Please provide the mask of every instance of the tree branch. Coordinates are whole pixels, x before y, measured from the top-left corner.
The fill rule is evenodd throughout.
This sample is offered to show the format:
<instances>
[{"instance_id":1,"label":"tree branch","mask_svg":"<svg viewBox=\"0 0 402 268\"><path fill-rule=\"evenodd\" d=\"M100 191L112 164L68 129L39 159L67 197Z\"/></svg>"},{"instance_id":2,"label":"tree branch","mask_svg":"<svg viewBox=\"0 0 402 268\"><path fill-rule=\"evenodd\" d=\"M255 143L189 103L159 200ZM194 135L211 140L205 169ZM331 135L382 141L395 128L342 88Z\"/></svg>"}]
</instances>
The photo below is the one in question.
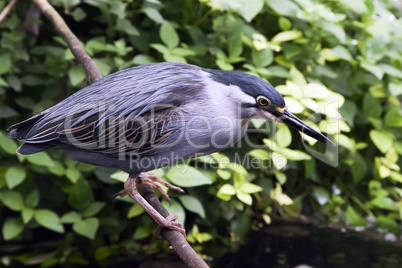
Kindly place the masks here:
<instances>
[{"instance_id":1,"label":"tree branch","mask_svg":"<svg viewBox=\"0 0 402 268\"><path fill-rule=\"evenodd\" d=\"M92 83L102 78L102 76L98 70L94 62L84 50L76 36L73 34L64 21L54 8L45 0L32 0L54 25L57 31L67 43L74 55L76 59L82 66L90 79ZM171 230L166 228L161 231L161 235L167 240L185 264L192 268L199 267L204 268L209 267L188 243L180 232ZM151 186L147 185L141 185L137 189L147 202L152 206L164 217L169 216L169 212L166 209L160 202Z\"/></svg>"},{"instance_id":2,"label":"tree branch","mask_svg":"<svg viewBox=\"0 0 402 268\"><path fill-rule=\"evenodd\" d=\"M54 24L56 30L66 42L75 57L83 67L91 83L92 83L102 78L102 76L97 68L96 64L91 58L85 51L77 37L73 34L63 19L53 7L49 4L47 0L32 0L40 9L45 16Z\"/></svg>"},{"instance_id":3,"label":"tree branch","mask_svg":"<svg viewBox=\"0 0 402 268\"><path fill-rule=\"evenodd\" d=\"M170 243L175 251L185 264L192 268L200 268L209 267L188 243L184 237L180 232L171 230L166 228L161 231L161 235ZM167 210L160 202L151 186L143 184L138 187L139 193L146 199L148 203L158 211L162 216L166 218L170 214Z\"/></svg>"},{"instance_id":4,"label":"tree branch","mask_svg":"<svg viewBox=\"0 0 402 268\"><path fill-rule=\"evenodd\" d=\"M3 10L0 14L0 24L15 4L18 1L16 0L11 0L10 2Z\"/></svg>"}]
</instances>

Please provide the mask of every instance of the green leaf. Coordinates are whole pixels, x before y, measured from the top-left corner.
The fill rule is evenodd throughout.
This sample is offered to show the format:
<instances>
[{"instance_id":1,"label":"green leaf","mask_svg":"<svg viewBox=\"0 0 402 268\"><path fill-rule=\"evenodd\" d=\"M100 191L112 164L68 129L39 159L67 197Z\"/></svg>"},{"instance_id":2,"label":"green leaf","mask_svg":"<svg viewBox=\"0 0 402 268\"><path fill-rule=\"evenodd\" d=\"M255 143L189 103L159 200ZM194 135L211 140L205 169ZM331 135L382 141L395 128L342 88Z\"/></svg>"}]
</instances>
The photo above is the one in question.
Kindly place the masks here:
<instances>
[{"instance_id":1,"label":"green leaf","mask_svg":"<svg viewBox=\"0 0 402 268\"><path fill-rule=\"evenodd\" d=\"M364 95L363 102L363 110L364 114L368 117L379 118L381 115L382 111L382 107L379 101L375 98L369 93L367 93Z\"/></svg>"},{"instance_id":2,"label":"green leaf","mask_svg":"<svg viewBox=\"0 0 402 268\"><path fill-rule=\"evenodd\" d=\"M9 85L4 79L0 77L0 86L3 87L8 87Z\"/></svg>"},{"instance_id":3,"label":"green leaf","mask_svg":"<svg viewBox=\"0 0 402 268\"><path fill-rule=\"evenodd\" d=\"M52 259L48 259L42 262L40 266L42 268L52 267L57 265L58 263L59 265L59 259L57 258L50 258ZM71 262L71 259L70 260Z\"/></svg>"},{"instance_id":4,"label":"green leaf","mask_svg":"<svg viewBox=\"0 0 402 268\"><path fill-rule=\"evenodd\" d=\"M185 208L190 211L199 215L204 219L205 219L205 212L202 204L196 197L188 195L182 195L184 196L180 196L179 198Z\"/></svg>"},{"instance_id":5,"label":"green leaf","mask_svg":"<svg viewBox=\"0 0 402 268\"><path fill-rule=\"evenodd\" d=\"M34 214L34 210L31 208L24 208L21 212L21 217L23 221L24 224L26 224L33 218Z\"/></svg>"},{"instance_id":6,"label":"green leaf","mask_svg":"<svg viewBox=\"0 0 402 268\"><path fill-rule=\"evenodd\" d=\"M395 67L391 65L387 64L378 64L378 68L379 67L387 74L398 78L402 78L402 71Z\"/></svg>"},{"instance_id":7,"label":"green leaf","mask_svg":"<svg viewBox=\"0 0 402 268\"><path fill-rule=\"evenodd\" d=\"M296 13L300 10L299 6L294 3L293 1L289 0L265 0L265 3L270 7L276 12L281 15L288 16L292 16L292 17L296 16Z\"/></svg>"},{"instance_id":8,"label":"green leaf","mask_svg":"<svg viewBox=\"0 0 402 268\"><path fill-rule=\"evenodd\" d=\"M81 221L82 217L75 211L71 211L66 213L61 217L60 222L63 223L74 223L80 221Z\"/></svg>"},{"instance_id":9,"label":"green leaf","mask_svg":"<svg viewBox=\"0 0 402 268\"><path fill-rule=\"evenodd\" d=\"M231 185L229 184L225 184L219 189L218 193L220 193L228 195L234 195L236 192L235 188Z\"/></svg>"},{"instance_id":10,"label":"green leaf","mask_svg":"<svg viewBox=\"0 0 402 268\"><path fill-rule=\"evenodd\" d=\"M73 228L74 232L90 239L94 239L97 231L99 227L99 220L96 218L89 218L84 220L78 221L73 224Z\"/></svg>"},{"instance_id":11,"label":"green leaf","mask_svg":"<svg viewBox=\"0 0 402 268\"><path fill-rule=\"evenodd\" d=\"M24 85L29 86L37 86L44 85L45 83L45 81L37 76L29 74L21 78L20 80Z\"/></svg>"},{"instance_id":12,"label":"green leaf","mask_svg":"<svg viewBox=\"0 0 402 268\"><path fill-rule=\"evenodd\" d=\"M143 227L139 226L141 227L136 228L135 232L134 233L133 239L136 240L138 240L143 239L147 237L151 234L149 230L147 228Z\"/></svg>"},{"instance_id":13,"label":"green leaf","mask_svg":"<svg viewBox=\"0 0 402 268\"><path fill-rule=\"evenodd\" d=\"M172 167L168 170L168 171L166 175L169 180L174 184L183 187L192 187L204 185L208 185L212 184L212 180L207 176L193 167L185 165L177 165Z\"/></svg>"},{"instance_id":14,"label":"green leaf","mask_svg":"<svg viewBox=\"0 0 402 268\"><path fill-rule=\"evenodd\" d=\"M10 86L17 92L21 92L22 86L20 79L16 76L14 75L10 75L7 77L7 81Z\"/></svg>"},{"instance_id":15,"label":"green leaf","mask_svg":"<svg viewBox=\"0 0 402 268\"><path fill-rule=\"evenodd\" d=\"M27 160L33 164L41 166L52 167L54 167L54 163L53 161L46 152L41 152L29 156L28 155Z\"/></svg>"},{"instance_id":16,"label":"green leaf","mask_svg":"<svg viewBox=\"0 0 402 268\"><path fill-rule=\"evenodd\" d=\"M229 57L239 57L241 54L243 50L242 41L240 37L240 36L237 35L232 38L231 39L229 45Z\"/></svg>"},{"instance_id":17,"label":"green leaf","mask_svg":"<svg viewBox=\"0 0 402 268\"><path fill-rule=\"evenodd\" d=\"M217 173L222 179L227 180L231 178L232 174L231 172L226 170L220 169L219 169L216 171Z\"/></svg>"},{"instance_id":18,"label":"green leaf","mask_svg":"<svg viewBox=\"0 0 402 268\"><path fill-rule=\"evenodd\" d=\"M218 59L217 58L216 63L221 70L228 71L233 71L234 69L233 65L232 65L228 63L224 60L220 59Z\"/></svg>"},{"instance_id":19,"label":"green leaf","mask_svg":"<svg viewBox=\"0 0 402 268\"><path fill-rule=\"evenodd\" d=\"M210 1L209 1L211 6L219 9L228 10L232 10L234 11L243 17L247 22L251 22L252 19L262 10L263 6L263 0L238 0L234 1L216 0L212 0Z\"/></svg>"},{"instance_id":20,"label":"green leaf","mask_svg":"<svg viewBox=\"0 0 402 268\"><path fill-rule=\"evenodd\" d=\"M170 49L171 49L178 46L179 44L179 37L176 31L172 25L169 22L165 21L161 26L159 34L163 43Z\"/></svg>"},{"instance_id":21,"label":"green leaf","mask_svg":"<svg viewBox=\"0 0 402 268\"><path fill-rule=\"evenodd\" d=\"M273 37L272 42L272 43L276 44L292 40L297 39L303 36L302 32L301 32L297 30L291 30L287 31L284 31L279 33L275 36Z\"/></svg>"},{"instance_id":22,"label":"green leaf","mask_svg":"<svg viewBox=\"0 0 402 268\"><path fill-rule=\"evenodd\" d=\"M148 64L156 62L154 58L148 55L144 54L138 54L133 58L132 63L135 65L139 65Z\"/></svg>"},{"instance_id":23,"label":"green leaf","mask_svg":"<svg viewBox=\"0 0 402 268\"><path fill-rule=\"evenodd\" d=\"M5 174L5 178L8 188L11 189L15 188L17 186L25 180L27 174L26 173L25 169L19 166L16 166L8 168Z\"/></svg>"},{"instance_id":24,"label":"green leaf","mask_svg":"<svg viewBox=\"0 0 402 268\"><path fill-rule=\"evenodd\" d=\"M316 199L317 201L320 205L324 205L328 202L329 198L329 194L327 190L325 188L319 187L314 187L313 191L313 195Z\"/></svg>"},{"instance_id":25,"label":"green leaf","mask_svg":"<svg viewBox=\"0 0 402 268\"><path fill-rule=\"evenodd\" d=\"M283 185L286 181L287 179L286 174L277 170L276 169L275 174L276 178L281 185Z\"/></svg>"},{"instance_id":26,"label":"green leaf","mask_svg":"<svg viewBox=\"0 0 402 268\"><path fill-rule=\"evenodd\" d=\"M288 149L289 148L276 148L274 151L278 154L283 156L290 160L296 161L309 160L311 159L311 156L301 151Z\"/></svg>"},{"instance_id":27,"label":"green leaf","mask_svg":"<svg viewBox=\"0 0 402 268\"><path fill-rule=\"evenodd\" d=\"M241 201L246 204L250 206L252 205L252 198L250 194L239 191L236 193L236 197Z\"/></svg>"},{"instance_id":28,"label":"green leaf","mask_svg":"<svg viewBox=\"0 0 402 268\"><path fill-rule=\"evenodd\" d=\"M24 229L24 225L21 219L19 218L7 218L4 223L3 225L2 232L4 240L7 241L12 239L16 237L20 234L21 234Z\"/></svg>"},{"instance_id":29,"label":"green leaf","mask_svg":"<svg viewBox=\"0 0 402 268\"><path fill-rule=\"evenodd\" d=\"M247 193L250 194L259 192L263 190L263 188L255 184L249 183L244 183L240 186L239 190L243 192L243 193Z\"/></svg>"},{"instance_id":30,"label":"green leaf","mask_svg":"<svg viewBox=\"0 0 402 268\"><path fill-rule=\"evenodd\" d=\"M262 50L253 50L252 53L252 58L254 63L257 68L261 68L265 67L269 65L273 62L273 53L271 49L270 48L266 48Z\"/></svg>"},{"instance_id":31,"label":"green leaf","mask_svg":"<svg viewBox=\"0 0 402 268\"><path fill-rule=\"evenodd\" d=\"M114 14L119 17L121 17L125 16L125 4L122 2L117 1L114 1L110 2L110 9L108 10L109 12Z\"/></svg>"},{"instance_id":32,"label":"green leaf","mask_svg":"<svg viewBox=\"0 0 402 268\"><path fill-rule=\"evenodd\" d=\"M105 259L109 257L112 253L109 248L110 247L104 246L100 246L95 252L95 257L98 262L100 262Z\"/></svg>"},{"instance_id":33,"label":"green leaf","mask_svg":"<svg viewBox=\"0 0 402 268\"><path fill-rule=\"evenodd\" d=\"M248 173L246 169L241 165L237 163L231 162L229 164L228 162L226 166L229 170L230 169L235 172L240 174L247 175Z\"/></svg>"},{"instance_id":34,"label":"green leaf","mask_svg":"<svg viewBox=\"0 0 402 268\"><path fill-rule=\"evenodd\" d=\"M163 56L165 60L165 61L170 62L177 62L186 63L186 59L184 57L180 56L174 54L173 51L169 51L167 52L163 55Z\"/></svg>"},{"instance_id":35,"label":"green leaf","mask_svg":"<svg viewBox=\"0 0 402 268\"><path fill-rule=\"evenodd\" d=\"M232 2L236 2L237 6L238 4L239 6L234 8L234 10L242 16L247 22L251 22L254 17L262 10L263 6L263 0L239 0L235 1L230 1Z\"/></svg>"},{"instance_id":36,"label":"green leaf","mask_svg":"<svg viewBox=\"0 0 402 268\"><path fill-rule=\"evenodd\" d=\"M364 158L363 158L361 154L357 153L356 153L354 157L354 162L351 168L353 179L354 183L356 184L362 180L367 172L367 168L368 168Z\"/></svg>"},{"instance_id":37,"label":"green leaf","mask_svg":"<svg viewBox=\"0 0 402 268\"><path fill-rule=\"evenodd\" d=\"M379 208L394 211L398 211L399 209L395 202L393 200L388 197L376 197L376 198L370 201L370 204Z\"/></svg>"},{"instance_id":38,"label":"green leaf","mask_svg":"<svg viewBox=\"0 0 402 268\"><path fill-rule=\"evenodd\" d=\"M0 57L0 75L1 75L8 72L11 68L11 56L8 54L1 54Z\"/></svg>"},{"instance_id":39,"label":"green leaf","mask_svg":"<svg viewBox=\"0 0 402 268\"><path fill-rule=\"evenodd\" d=\"M261 149L255 149L251 151L250 150L249 154L254 157L261 160L266 160L270 158L269 152L265 151L267 150Z\"/></svg>"},{"instance_id":40,"label":"green leaf","mask_svg":"<svg viewBox=\"0 0 402 268\"><path fill-rule=\"evenodd\" d=\"M360 14L368 12L368 10L365 4L365 1L363 0L355 0L351 1L347 0L339 0L340 3L352 11L358 13L356 14Z\"/></svg>"},{"instance_id":41,"label":"green leaf","mask_svg":"<svg viewBox=\"0 0 402 268\"><path fill-rule=\"evenodd\" d=\"M106 76L110 74L111 70L111 68L109 64L108 64L106 60L100 59L93 59L99 71L102 75L102 76Z\"/></svg>"},{"instance_id":42,"label":"green leaf","mask_svg":"<svg viewBox=\"0 0 402 268\"><path fill-rule=\"evenodd\" d=\"M396 182L402 183L402 174L398 172L392 171L391 170L390 179L391 179Z\"/></svg>"},{"instance_id":43,"label":"green leaf","mask_svg":"<svg viewBox=\"0 0 402 268\"><path fill-rule=\"evenodd\" d=\"M82 216L85 217L90 217L95 215L107 204L104 202L93 202L83 211L82 212Z\"/></svg>"},{"instance_id":44,"label":"green leaf","mask_svg":"<svg viewBox=\"0 0 402 268\"><path fill-rule=\"evenodd\" d=\"M131 218L141 215L144 211L144 210L138 203L134 203L133 206L131 206L127 214L127 218Z\"/></svg>"},{"instance_id":45,"label":"green leaf","mask_svg":"<svg viewBox=\"0 0 402 268\"><path fill-rule=\"evenodd\" d=\"M79 8L81 7L76 7L78 8L75 8L73 12L71 14L75 21L79 22L85 19L87 16L83 9Z\"/></svg>"},{"instance_id":46,"label":"green leaf","mask_svg":"<svg viewBox=\"0 0 402 268\"><path fill-rule=\"evenodd\" d=\"M342 106L339 110L339 111L345 119L348 124L352 127L354 126L354 119L357 113L357 105L353 102L350 100L345 100L344 104Z\"/></svg>"},{"instance_id":47,"label":"green leaf","mask_svg":"<svg viewBox=\"0 0 402 268\"><path fill-rule=\"evenodd\" d=\"M78 169L75 168L75 167L71 167L67 169L65 173L68 179L74 184L78 181L81 175L81 174Z\"/></svg>"},{"instance_id":48,"label":"green leaf","mask_svg":"<svg viewBox=\"0 0 402 268\"><path fill-rule=\"evenodd\" d=\"M332 51L336 53L339 57L349 62L353 60L353 59L349 51L343 46L337 46L333 48L332 47Z\"/></svg>"},{"instance_id":49,"label":"green leaf","mask_svg":"<svg viewBox=\"0 0 402 268\"><path fill-rule=\"evenodd\" d=\"M15 140L8 138L7 135L4 134L4 132L0 131L0 146L3 150L9 154L14 155L16 154L16 151L18 147L16 142L15 141Z\"/></svg>"},{"instance_id":50,"label":"green leaf","mask_svg":"<svg viewBox=\"0 0 402 268\"><path fill-rule=\"evenodd\" d=\"M71 68L68 73L69 79L70 81L73 86L76 86L82 82L86 79L86 74L82 67L80 66L75 66Z\"/></svg>"},{"instance_id":51,"label":"green leaf","mask_svg":"<svg viewBox=\"0 0 402 268\"><path fill-rule=\"evenodd\" d=\"M289 146L292 140L292 136L290 131L288 127L286 126L281 126L278 130L275 136L276 136L276 140L278 145L283 148Z\"/></svg>"},{"instance_id":52,"label":"green leaf","mask_svg":"<svg viewBox=\"0 0 402 268\"><path fill-rule=\"evenodd\" d=\"M132 36L140 36L140 32L139 31L129 20L125 19L119 19L121 18L117 19L116 28L116 30L118 30Z\"/></svg>"},{"instance_id":53,"label":"green leaf","mask_svg":"<svg viewBox=\"0 0 402 268\"><path fill-rule=\"evenodd\" d=\"M118 171L109 176L113 179L124 183L128 178L129 175L127 173L120 171Z\"/></svg>"},{"instance_id":54,"label":"green leaf","mask_svg":"<svg viewBox=\"0 0 402 268\"><path fill-rule=\"evenodd\" d=\"M400 109L393 109L388 112L385 117L385 125L389 127L402 127L402 109L398 108Z\"/></svg>"},{"instance_id":55,"label":"green leaf","mask_svg":"<svg viewBox=\"0 0 402 268\"><path fill-rule=\"evenodd\" d=\"M398 235L400 227L398 223L394 220L390 218L383 216L379 216L377 219L377 224L380 228L385 229Z\"/></svg>"},{"instance_id":56,"label":"green leaf","mask_svg":"<svg viewBox=\"0 0 402 268\"><path fill-rule=\"evenodd\" d=\"M340 43L345 43L346 38L346 34L343 28L343 27L340 26L332 23L322 23L321 27L322 27L323 30L330 33L337 38Z\"/></svg>"},{"instance_id":57,"label":"green leaf","mask_svg":"<svg viewBox=\"0 0 402 268\"><path fill-rule=\"evenodd\" d=\"M393 143L393 136L389 132L376 130L371 130L369 134L371 139L376 146L382 153L386 153L391 147Z\"/></svg>"},{"instance_id":58,"label":"green leaf","mask_svg":"<svg viewBox=\"0 0 402 268\"><path fill-rule=\"evenodd\" d=\"M290 205L294 203L292 199L288 196L285 194L283 194L281 185L278 183L276 183L276 185L275 189L272 189L270 193L270 195L271 199L275 200L281 205Z\"/></svg>"},{"instance_id":59,"label":"green leaf","mask_svg":"<svg viewBox=\"0 0 402 268\"><path fill-rule=\"evenodd\" d=\"M390 83L389 84L389 90L392 96L396 97L402 94L402 84Z\"/></svg>"},{"instance_id":60,"label":"green leaf","mask_svg":"<svg viewBox=\"0 0 402 268\"><path fill-rule=\"evenodd\" d=\"M346 217L350 224L354 226L365 226L367 225L367 221L355 211L353 207L349 206L348 205L346 213Z\"/></svg>"},{"instance_id":61,"label":"green leaf","mask_svg":"<svg viewBox=\"0 0 402 268\"><path fill-rule=\"evenodd\" d=\"M164 19L158 10L154 8L150 7L146 7L142 9L144 10L143 11L148 17L149 18L157 23L161 24L164 23L165 20Z\"/></svg>"},{"instance_id":62,"label":"green leaf","mask_svg":"<svg viewBox=\"0 0 402 268\"><path fill-rule=\"evenodd\" d=\"M374 75L376 77L381 80L382 79L384 74L384 70L378 66L373 64L363 63L361 64L362 68L363 68Z\"/></svg>"},{"instance_id":63,"label":"green leaf","mask_svg":"<svg viewBox=\"0 0 402 268\"><path fill-rule=\"evenodd\" d=\"M382 59L383 58L386 51L386 44L388 43L384 42L384 41L383 37L377 36L378 37L373 37L366 40L363 43L361 47L361 52L368 62L374 62L374 63ZM383 72L381 68L377 68L382 72ZM369 66L373 66L375 65L371 65ZM375 72L374 75L376 75ZM363 64L362 65L364 68Z\"/></svg>"},{"instance_id":64,"label":"green leaf","mask_svg":"<svg viewBox=\"0 0 402 268\"><path fill-rule=\"evenodd\" d=\"M266 120L261 118L255 118L251 119L251 122L254 127L258 129L260 129L265 123L266 125Z\"/></svg>"},{"instance_id":65,"label":"green leaf","mask_svg":"<svg viewBox=\"0 0 402 268\"><path fill-rule=\"evenodd\" d=\"M280 17L279 20L279 25L281 29L281 30L286 31L291 29L292 25L292 23L288 19L284 17Z\"/></svg>"},{"instance_id":66,"label":"green leaf","mask_svg":"<svg viewBox=\"0 0 402 268\"><path fill-rule=\"evenodd\" d=\"M35 210L34 215L36 221L42 226L56 232L63 233L64 233L64 228L62 224L61 223L60 219L56 213L50 210L46 209L37 209L39 210Z\"/></svg>"},{"instance_id":67,"label":"green leaf","mask_svg":"<svg viewBox=\"0 0 402 268\"><path fill-rule=\"evenodd\" d=\"M7 191L3 192L0 192L0 199L5 206L12 210L16 211L20 211L24 208L24 204L22 196L19 192L13 191Z\"/></svg>"},{"instance_id":68,"label":"green leaf","mask_svg":"<svg viewBox=\"0 0 402 268\"><path fill-rule=\"evenodd\" d=\"M27 196L25 202L26 206L30 208L35 208L39 203L40 198L39 197L39 193L38 189L33 189Z\"/></svg>"}]
</instances>

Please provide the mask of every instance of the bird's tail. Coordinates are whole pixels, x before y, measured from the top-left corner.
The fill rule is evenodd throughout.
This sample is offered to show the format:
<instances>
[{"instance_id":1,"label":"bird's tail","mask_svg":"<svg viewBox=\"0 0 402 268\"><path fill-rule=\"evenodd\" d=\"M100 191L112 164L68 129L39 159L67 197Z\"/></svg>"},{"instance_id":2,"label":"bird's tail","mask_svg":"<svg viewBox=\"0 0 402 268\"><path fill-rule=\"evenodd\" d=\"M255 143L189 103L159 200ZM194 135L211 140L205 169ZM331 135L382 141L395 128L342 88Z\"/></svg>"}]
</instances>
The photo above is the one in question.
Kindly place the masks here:
<instances>
[{"instance_id":1,"label":"bird's tail","mask_svg":"<svg viewBox=\"0 0 402 268\"><path fill-rule=\"evenodd\" d=\"M17 149L17 153L21 155L29 155L43 151L52 148L57 147L51 142L35 143L31 143L25 139L28 135L29 137L29 133L33 125L45 115L47 111L44 111L27 119L23 121L13 125L8 128L9 133L8 137L22 141L26 142Z\"/></svg>"}]
</instances>

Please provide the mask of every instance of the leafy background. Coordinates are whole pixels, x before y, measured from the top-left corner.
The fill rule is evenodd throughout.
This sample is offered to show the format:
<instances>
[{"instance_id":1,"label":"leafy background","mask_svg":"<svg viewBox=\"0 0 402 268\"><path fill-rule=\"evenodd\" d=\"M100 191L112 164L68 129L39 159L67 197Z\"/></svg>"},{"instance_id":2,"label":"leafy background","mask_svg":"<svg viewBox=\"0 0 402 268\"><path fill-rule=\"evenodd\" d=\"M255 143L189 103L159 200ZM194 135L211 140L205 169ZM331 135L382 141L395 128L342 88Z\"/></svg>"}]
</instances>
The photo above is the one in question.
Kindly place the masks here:
<instances>
[{"instance_id":1,"label":"leafy background","mask_svg":"<svg viewBox=\"0 0 402 268\"><path fill-rule=\"evenodd\" d=\"M76 34L104 76L119 70L142 64L163 61L185 62L211 68L249 72L267 80L283 94L291 111L331 137L339 145L331 150L306 137L306 144L324 154L318 161L303 147L299 134L282 125L268 124L255 119L250 126L252 133L247 136L255 144L263 145L256 149L243 142L237 148L156 171L159 176L186 189L186 195L169 192L174 201L169 210L178 213L188 232L188 240L206 260L212 261L228 252L236 252L251 229L260 229L278 219L291 220L303 215L318 221L381 229L400 236L402 212L401 138L402 116L401 102L402 86L402 23L400 7L397 1L254 0L211 0L135 1L55 0L51 2ZM16 155L17 142L7 138L7 127L49 107L88 84L84 71L75 61L70 51L46 18L25 20L30 1L20 1L1 24L0 61L0 214L2 230L0 253L2 264L39 264L43 267L65 264L96 264L105 266L131 259L141 262L150 258L165 258L170 255L166 241L151 241L155 226L139 206L125 199L112 202L111 196L121 189L127 174L74 162L59 150L51 150L27 157ZM246 168L236 161L236 152L253 160L257 165ZM24 24L40 24L39 36L25 32ZM7 5L3 0L0 9Z\"/></svg>"}]
</instances>

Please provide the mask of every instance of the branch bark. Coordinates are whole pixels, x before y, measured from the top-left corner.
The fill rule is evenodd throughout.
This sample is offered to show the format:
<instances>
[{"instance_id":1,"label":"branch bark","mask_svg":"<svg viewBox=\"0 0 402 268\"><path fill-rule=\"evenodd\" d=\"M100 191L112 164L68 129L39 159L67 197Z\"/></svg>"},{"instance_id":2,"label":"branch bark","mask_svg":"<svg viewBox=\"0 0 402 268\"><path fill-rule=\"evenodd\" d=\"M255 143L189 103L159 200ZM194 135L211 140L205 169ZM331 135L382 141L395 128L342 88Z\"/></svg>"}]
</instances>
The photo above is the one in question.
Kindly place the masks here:
<instances>
[{"instance_id":1,"label":"branch bark","mask_svg":"<svg viewBox=\"0 0 402 268\"><path fill-rule=\"evenodd\" d=\"M166 228L161 231L161 235L170 243L175 251L185 264L192 268L204 268L209 267L188 243L184 237L180 232L171 230ZM161 204L152 187L148 185L140 185L138 188L139 193L146 199L148 203L158 211L165 218L170 215L166 208Z\"/></svg>"},{"instance_id":2,"label":"branch bark","mask_svg":"<svg viewBox=\"0 0 402 268\"><path fill-rule=\"evenodd\" d=\"M85 51L77 37L74 35L62 18L54 8L49 4L47 0L32 0L40 9L43 14L54 24L56 30L68 45L74 56L84 69L91 83L92 83L102 78L102 76L97 68L96 64L91 58Z\"/></svg>"},{"instance_id":3,"label":"branch bark","mask_svg":"<svg viewBox=\"0 0 402 268\"><path fill-rule=\"evenodd\" d=\"M16 0L11 0L10 2L3 10L0 14L0 24L15 4L18 1Z\"/></svg>"},{"instance_id":4,"label":"branch bark","mask_svg":"<svg viewBox=\"0 0 402 268\"><path fill-rule=\"evenodd\" d=\"M57 31L67 43L76 59L82 66L90 79L91 83L92 83L102 78L102 77L94 62L84 50L77 37L73 34L57 11L49 4L47 0L32 0L54 25ZM162 229L161 234L170 244L182 260L188 267L195 268L205 268L209 267L188 243L180 232L167 229ZM148 185L141 185L137 189L147 202L157 210L161 215L165 217L169 216L169 213L165 207L161 204L154 191L153 188Z\"/></svg>"}]
</instances>

